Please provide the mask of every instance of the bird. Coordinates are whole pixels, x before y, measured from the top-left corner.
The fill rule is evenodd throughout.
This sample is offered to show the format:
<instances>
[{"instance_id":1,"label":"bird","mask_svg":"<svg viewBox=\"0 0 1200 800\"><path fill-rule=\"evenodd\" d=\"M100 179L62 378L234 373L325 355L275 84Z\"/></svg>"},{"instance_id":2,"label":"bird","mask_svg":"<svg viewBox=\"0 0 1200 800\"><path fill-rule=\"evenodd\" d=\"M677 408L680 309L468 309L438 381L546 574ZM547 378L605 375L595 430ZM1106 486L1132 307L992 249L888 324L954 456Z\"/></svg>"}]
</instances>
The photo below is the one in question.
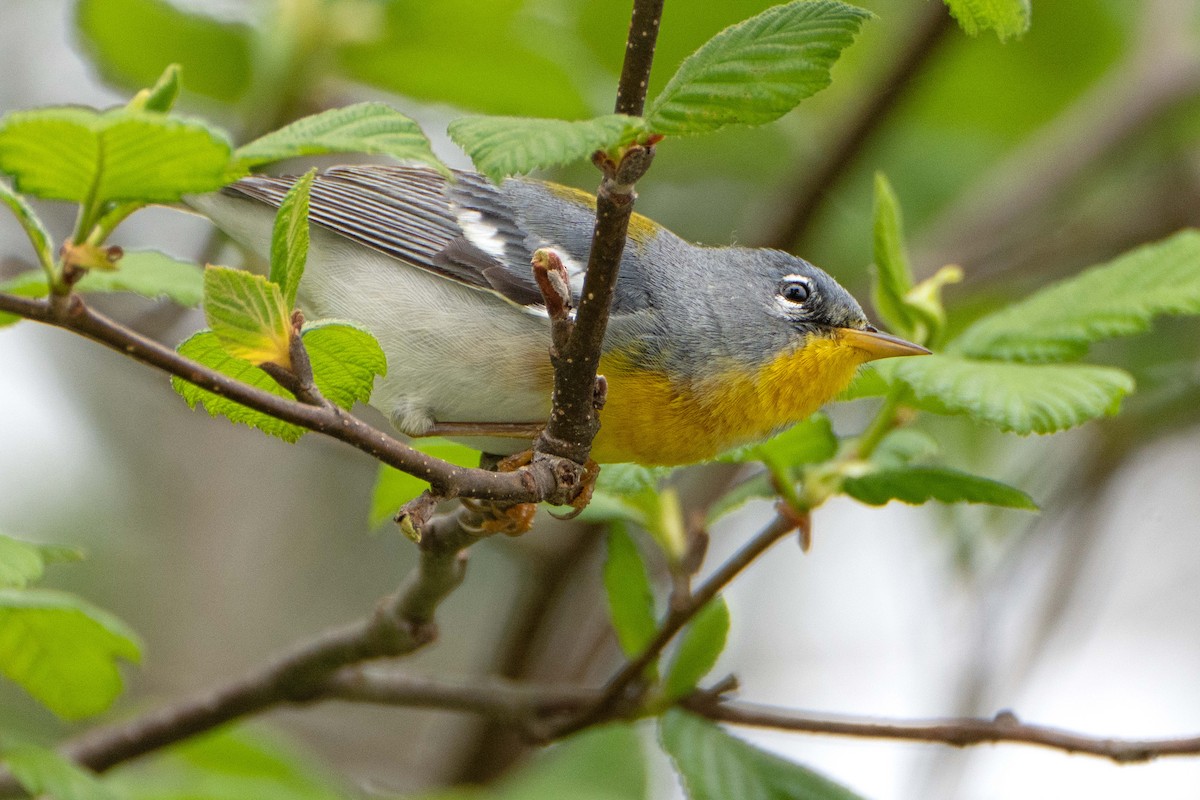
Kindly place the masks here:
<instances>
[{"instance_id":1,"label":"bird","mask_svg":"<svg viewBox=\"0 0 1200 800\"><path fill-rule=\"evenodd\" d=\"M345 319L366 328L379 342L389 363L370 400L400 432L414 437L442 435L501 456L529 448L532 435L549 417L552 382L550 321L530 264L534 251L549 247L564 264L575 301L582 289L595 218L595 197L581 190L528 177L510 177L496 184L474 172L456 171L449 177L426 167L375 164L331 167L315 174L309 197L310 247L296 302L307 318ZM632 214L598 369L609 387L592 450L593 460L671 466L707 461L734 447L762 441L811 415L849 385L860 365L872 360L929 353L924 347L876 330L854 298L832 276L802 258L774 249L691 244L643 215ZM297 177L254 175L186 201L249 252L268 259L275 213Z\"/></svg>"}]
</instances>

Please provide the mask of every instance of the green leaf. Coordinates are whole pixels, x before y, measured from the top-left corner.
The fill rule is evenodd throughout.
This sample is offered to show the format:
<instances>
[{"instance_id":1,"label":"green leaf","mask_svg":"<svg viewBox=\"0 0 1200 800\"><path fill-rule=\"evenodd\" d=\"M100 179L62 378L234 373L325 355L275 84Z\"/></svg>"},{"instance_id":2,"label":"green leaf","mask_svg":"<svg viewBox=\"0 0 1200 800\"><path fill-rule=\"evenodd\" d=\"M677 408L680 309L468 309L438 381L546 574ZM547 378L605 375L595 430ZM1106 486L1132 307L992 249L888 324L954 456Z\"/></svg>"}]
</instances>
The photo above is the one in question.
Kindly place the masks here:
<instances>
[{"instance_id":1,"label":"green leaf","mask_svg":"<svg viewBox=\"0 0 1200 800\"><path fill-rule=\"evenodd\" d=\"M904 336L911 336L914 328L912 316L905 301L905 296L913 288L913 279L905 247L899 202L884 173L877 172L875 176L874 221L874 280L872 285L874 306L882 321L892 330Z\"/></svg>"},{"instance_id":2,"label":"green leaf","mask_svg":"<svg viewBox=\"0 0 1200 800\"><path fill-rule=\"evenodd\" d=\"M689 800L729 800L733 798L753 798L757 800L861 800L858 795L806 768L764 751L728 734L719 726L686 712L674 709L667 712L660 720L660 741L682 777Z\"/></svg>"},{"instance_id":3,"label":"green leaf","mask_svg":"<svg viewBox=\"0 0 1200 800\"><path fill-rule=\"evenodd\" d=\"M301 336L310 359L315 384L325 397L343 409L349 410L356 402L368 402L373 388L375 376L387 374L386 358L377 340L368 332L352 323L332 320L323 320L304 326Z\"/></svg>"},{"instance_id":4,"label":"green leaf","mask_svg":"<svg viewBox=\"0 0 1200 800\"><path fill-rule=\"evenodd\" d=\"M736 485L715 501L707 511L706 522L710 525L725 515L736 510L748 502L755 499L772 500L778 496L769 472L761 472Z\"/></svg>"},{"instance_id":5,"label":"green leaf","mask_svg":"<svg viewBox=\"0 0 1200 800\"><path fill-rule=\"evenodd\" d=\"M309 194L317 171L315 167L296 181L283 198L275 218L272 236L269 280L281 286L286 308L294 307L297 288L302 277L309 247Z\"/></svg>"},{"instance_id":6,"label":"green leaf","mask_svg":"<svg viewBox=\"0 0 1200 800\"><path fill-rule=\"evenodd\" d=\"M447 169L431 150L428 140L416 122L382 102L365 102L304 117L241 147L235 153L238 162L247 168L289 158L335 153L383 154L402 161L419 161L447 174Z\"/></svg>"},{"instance_id":7,"label":"green leaf","mask_svg":"<svg viewBox=\"0 0 1200 800\"><path fill-rule=\"evenodd\" d=\"M468 117L452 121L447 129L451 139L470 155L475 167L494 181L513 175L589 158L597 150L607 151L632 142L645 130L641 119L614 114L586 120L569 122L561 120L506 117Z\"/></svg>"},{"instance_id":8,"label":"green leaf","mask_svg":"<svg viewBox=\"0 0 1200 800\"><path fill-rule=\"evenodd\" d=\"M1001 42L1012 36L1020 36L1028 30L1030 24L1031 12L1029 0L945 0L947 6L964 31L972 36L989 29L994 30Z\"/></svg>"},{"instance_id":9,"label":"green leaf","mask_svg":"<svg viewBox=\"0 0 1200 800\"><path fill-rule=\"evenodd\" d=\"M314 764L314 758L259 727L240 726L222 729L193 738L171 748L150 762L123 769L106 781L123 800L348 800L359 795L339 786L328 771Z\"/></svg>"},{"instance_id":10,"label":"green leaf","mask_svg":"<svg viewBox=\"0 0 1200 800\"><path fill-rule=\"evenodd\" d=\"M369 519L370 528L375 529L390 521L400 507L429 487L428 482L384 464L380 464L372 497ZM480 452L459 443L437 438L410 441L411 446L430 456L464 467L478 467Z\"/></svg>"},{"instance_id":11,"label":"green leaf","mask_svg":"<svg viewBox=\"0 0 1200 800\"><path fill-rule=\"evenodd\" d=\"M48 748L23 744L3 749L3 762L20 785L32 796L51 798L55 800L118 800L122 797L99 780L95 774L78 766L68 759Z\"/></svg>"},{"instance_id":12,"label":"green leaf","mask_svg":"<svg viewBox=\"0 0 1200 800\"><path fill-rule=\"evenodd\" d=\"M188 90L227 103L239 100L251 85L252 33L247 25L220 21L203 15L186 13L169 0L80 0L76 5L76 24L85 49L103 78L111 84L132 91L151 84L173 63L182 65Z\"/></svg>"},{"instance_id":13,"label":"green leaf","mask_svg":"<svg viewBox=\"0 0 1200 800\"><path fill-rule=\"evenodd\" d=\"M204 283L204 271L196 264L178 259L155 250L127 251L120 260L117 270L108 272L90 271L76 286L78 291L85 293L131 292L150 299L167 298L185 307L197 307L203 297Z\"/></svg>"},{"instance_id":14,"label":"green leaf","mask_svg":"<svg viewBox=\"0 0 1200 800\"><path fill-rule=\"evenodd\" d=\"M231 400L207 391L177 377L172 377L172 385L193 410L199 402L212 417L222 416L234 423L243 424L289 442L294 442L307 432L306 428L282 421L272 416L253 410ZM262 370L245 360L229 355L216 335L210 331L201 331L188 339L178 347L179 353L225 375L281 397L291 398L291 395Z\"/></svg>"},{"instance_id":15,"label":"green leaf","mask_svg":"<svg viewBox=\"0 0 1200 800\"><path fill-rule=\"evenodd\" d=\"M1024 491L1000 482L948 468L927 466L912 466L882 470L846 479L843 484L845 493L866 504L880 506L894 500L917 505L933 500L945 503L980 503L1003 507L1031 510L1038 510L1037 504Z\"/></svg>"},{"instance_id":16,"label":"green leaf","mask_svg":"<svg viewBox=\"0 0 1200 800\"><path fill-rule=\"evenodd\" d=\"M681 640L664 683L665 699L674 700L690 694L701 680L711 671L725 646L730 624L730 617L728 607L723 597L717 596L703 607L683 631Z\"/></svg>"},{"instance_id":17,"label":"green leaf","mask_svg":"<svg viewBox=\"0 0 1200 800\"><path fill-rule=\"evenodd\" d=\"M44 276L53 275L55 258L52 241L48 232L32 207L19 195L14 192L4 183L0 181L0 202L7 206L13 212L29 239Z\"/></svg>"},{"instance_id":18,"label":"green leaf","mask_svg":"<svg viewBox=\"0 0 1200 800\"><path fill-rule=\"evenodd\" d=\"M926 433L910 428L900 428L887 433L870 455L870 461L880 469L892 469L905 467L911 464L927 461L936 457L941 452L938 443Z\"/></svg>"},{"instance_id":19,"label":"green leaf","mask_svg":"<svg viewBox=\"0 0 1200 800\"><path fill-rule=\"evenodd\" d=\"M622 651L631 659L641 654L657 633L658 625L655 615L653 591L644 561L634 541L623 524L617 522L610 526L607 544L607 558L604 565L603 577L612 624Z\"/></svg>"},{"instance_id":20,"label":"green leaf","mask_svg":"<svg viewBox=\"0 0 1200 800\"><path fill-rule=\"evenodd\" d=\"M659 509L658 486L661 480L672 472L671 468L656 467L652 468L630 463L604 464L595 484L592 500L580 516L585 521L596 523L617 520L626 521L647 528L654 524Z\"/></svg>"},{"instance_id":21,"label":"green leaf","mask_svg":"<svg viewBox=\"0 0 1200 800\"><path fill-rule=\"evenodd\" d=\"M49 291L45 273L40 270L29 270L6 281L0 281L0 292L21 297L34 298L45 297ZM24 318L17 315L0 312L0 327L13 324Z\"/></svg>"},{"instance_id":22,"label":"green leaf","mask_svg":"<svg viewBox=\"0 0 1200 800\"><path fill-rule=\"evenodd\" d=\"M1046 434L1068 429L1092 419L1117 413L1122 398L1134 390L1134 381L1128 373L1115 368L1087 365L1035 365L971 360L943 354L880 362L875 368L882 377L907 389L904 402L924 410L942 414L963 414L1007 432Z\"/></svg>"},{"instance_id":23,"label":"green leaf","mask_svg":"<svg viewBox=\"0 0 1200 800\"><path fill-rule=\"evenodd\" d=\"M831 83L830 70L844 48L852 42L870 12L829 0L800 0L775 6L750 19L723 30L685 60L649 109L645 119L651 132L668 135L689 135L709 132L731 124L757 125L773 121Z\"/></svg>"},{"instance_id":24,"label":"green leaf","mask_svg":"<svg viewBox=\"0 0 1200 800\"><path fill-rule=\"evenodd\" d=\"M23 688L54 713L66 719L80 719L104 711L123 689L116 659L134 662L140 660L140 646L135 635L116 618L72 595L48 590L22 590L2 589L0 593L0 672Z\"/></svg>"},{"instance_id":25,"label":"green leaf","mask_svg":"<svg viewBox=\"0 0 1200 800\"><path fill-rule=\"evenodd\" d=\"M83 556L77 549L58 546L37 544L17 539L0 534L0 589L20 589L41 579L46 564L77 560Z\"/></svg>"},{"instance_id":26,"label":"green leaf","mask_svg":"<svg viewBox=\"0 0 1200 800\"><path fill-rule=\"evenodd\" d=\"M110 201L177 202L184 194L209 192L224 185L230 176L230 146L224 135L200 122L149 112L118 108L103 112L80 107L53 107L12 113L0 119L0 170L13 175L17 190L39 197L98 205Z\"/></svg>"},{"instance_id":27,"label":"green leaf","mask_svg":"<svg viewBox=\"0 0 1200 800\"><path fill-rule=\"evenodd\" d=\"M818 413L760 444L744 446L727 452L718 457L718 461L736 463L758 462L770 459L782 466L794 467L827 460L836 453L838 443L828 416Z\"/></svg>"},{"instance_id":28,"label":"green leaf","mask_svg":"<svg viewBox=\"0 0 1200 800\"><path fill-rule=\"evenodd\" d=\"M1154 317L1161 314L1200 314L1200 232L1188 229L1160 242L1142 246L1111 261L1054 284L971 325L951 344L952 351L973 357L1033 362L1070 360L1084 355L1091 343L1111 337L1132 335L1148 329Z\"/></svg>"},{"instance_id":29,"label":"green leaf","mask_svg":"<svg viewBox=\"0 0 1200 800\"><path fill-rule=\"evenodd\" d=\"M291 368L290 343L292 332L289 309L285 305L280 287L261 276L241 270L209 265L204 271L204 311L207 322L229 354L257 365L269 362Z\"/></svg>"},{"instance_id":30,"label":"green leaf","mask_svg":"<svg viewBox=\"0 0 1200 800\"><path fill-rule=\"evenodd\" d=\"M153 87L140 90L126 106L131 109L163 113L168 113L174 105L180 92L180 68L178 64L173 63L167 66Z\"/></svg>"}]
</instances>

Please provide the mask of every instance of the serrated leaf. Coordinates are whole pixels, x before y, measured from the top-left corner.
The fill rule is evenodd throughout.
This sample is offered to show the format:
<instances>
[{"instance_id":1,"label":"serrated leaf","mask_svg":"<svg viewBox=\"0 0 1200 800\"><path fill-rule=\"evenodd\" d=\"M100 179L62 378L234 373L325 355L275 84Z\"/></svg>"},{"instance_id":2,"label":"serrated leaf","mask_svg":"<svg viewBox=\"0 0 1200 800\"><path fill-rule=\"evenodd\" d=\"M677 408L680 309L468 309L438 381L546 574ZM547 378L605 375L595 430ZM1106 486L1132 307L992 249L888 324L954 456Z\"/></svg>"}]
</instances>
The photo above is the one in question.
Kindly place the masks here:
<instances>
[{"instance_id":1,"label":"serrated leaf","mask_svg":"<svg viewBox=\"0 0 1200 800\"><path fill-rule=\"evenodd\" d=\"M471 158L477 170L496 181L510 175L527 173L535 170L587 159L597 150L609 150L633 142L644 129L642 119L614 114L581 121L508 117L469 117L452 121L448 127L448 134Z\"/></svg>"},{"instance_id":2,"label":"serrated leaf","mask_svg":"<svg viewBox=\"0 0 1200 800\"><path fill-rule=\"evenodd\" d=\"M1103 339L1134 334L1147 330L1155 316L1165 314L1200 314L1200 232L1188 229L1160 242L1142 246L1115 259L1054 284L971 325L951 345L951 351L974 357L1031 362L1062 361L1084 356L1090 344Z\"/></svg>"},{"instance_id":3,"label":"serrated leaf","mask_svg":"<svg viewBox=\"0 0 1200 800\"><path fill-rule=\"evenodd\" d=\"M607 557L602 571L612 625L622 650L627 657L634 658L642 653L657 633L658 625L655 614L653 591L644 561L634 541L621 522L610 525L607 543Z\"/></svg>"},{"instance_id":4,"label":"serrated leaf","mask_svg":"<svg viewBox=\"0 0 1200 800\"><path fill-rule=\"evenodd\" d=\"M90 293L131 292L150 299L167 298L185 307L195 307L199 305L204 292L204 271L199 265L177 259L167 254L152 250L126 251L119 262L117 270L109 272L90 272L75 286L79 292Z\"/></svg>"},{"instance_id":5,"label":"serrated leaf","mask_svg":"<svg viewBox=\"0 0 1200 800\"><path fill-rule=\"evenodd\" d=\"M177 377L172 377L172 385L193 410L199 402L212 417L223 416L235 423L242 424L293 443L308 431L304 428L275 418L200 388ZM225 375L281 397L290 398L290 394L263 371L249 362L229 355L216 335L210 331L201 331L188 339L177 348L179 353Z\"/></svg>"},{"instance_id":6,"label":"serrated leaf","mask_svg":"<svg viewBox=\"0 0 1200 800\"><path fill-rule=\"evenodd\" d=\"M111 84L133 91L153 83L173 62L182 65L188 90L229 104L240 99L251 85L252 32L249 26L218 20L204 15L187 13L168 0L78 0L75 21L84 47L98 71Z\"/></svg>"},{"instance_id":7,"label":"serrated leaf","mask_svg":"<svg viewBox=\"0 0 1200 800\"><path fill-rule=\"evenodd\" d=\"M782 466L793 467L826 460L836 454L837 440L827 416L818 413L760 444L744 446L727 452L718 457L718 461L732 463L743 463L763 461L770 459Z\"/></svg>"},{"instance_id":8,"label":"serrated leaf","mask_svg":"<svg viewBox=\"0 0 1200 800\"><path fill-rule=\"evenodd\" d=\"M908 389L903 401L918 408L940 414L962 414L1005 431L1024 435L1032 433L1045 434L1068 429L1092 419L1117 413L1122 398L1134 390L1134 381L1126 371L1108 367L1068 364L1037 365L973 360L941 354L915 359L898 359L880 363L875 367L885 379Z\"/></svg>"},{"instance_id":9,"label":"serrated leaf","mask_svg":"<svg viewBox=\"0 0 1200 800\"><path fill-rule=\"evenodd\" d=\"M314 382L324 396L339 407L348 410L357 402L367 402L370 398L376 375L386 375L387 367L386 357L378 342L370 333L352 323L330 320L324 320L304 326L301 336L311 362Z\"/></svg>"},{"instance_id":10,"label":"serrated leaf","mask_svg":"<svg viewBox=\"0 0 1200 800\"><path fill-rule=\"evenodd\" d=\"M729 608L722 596L717 596L702 608L684 630L678 647L664 682L665 699L674 700L690 694L704 677L712 670L725 646L730 624Z\"/></svg>"},{"instance_id":11,"label":"serrated leaf","mask_svg":"<svg viewBox=\"0 0 1200 800\"><path fill-rule=\"evenodd\" d=\"M647 126L652 132L667 135L688 135L709 132L731 124L756 125L775 120L830 83L830 70L844 48L852 42L870 12L829 0L800 0L774 7L722 31L685 60L646 113Z\"/></svg>"},{"instance_id":12,"label":"serrated leaf","mask_svg":"<svg viewBox=\"0 0 1200 800\"><path fill-rule=\"evenodd\" d=\"M275 218L272 235L269 279L281 287L286 307L291 308L295 305L295 295L304 271L309 245L309 197L312 184L316 174L316 169L312 169L294 183L283 198Z\"/></svg>"},{"instance_id":13,"label":"serrated leaf","mask_svg":"<svg viewBox=\"0 0 1200 800\"><path fill-rule=\"evenodd\" d=\"M52 107L12 113L0 119L0 170L12 175L18 191L43 198L100 204L110 201L174 202L185 194L209 192L224 185L230 176L230 146L224 135L200 122L149 112L118 108L103 112L80 107Z\"/></svg>"},{"instance_id":14,"label":"serrated leaf","mask_svg":"<svg viewBox=\"0 0 1200 800\"><path fill-rule=\"evenodd\" d=\"M51 798L55 800L119 800L119 795L99 780L95 774L78 766L68 759L51 749L23 744L4 749L2 761L17 781L31 796Z\"/></svg>"},{"instance_id":15,"label":"serrated leaf","mask_svg":"<svg viewBox=\"0 0 1200 800\"><path fill-rule=\"evenodd\" d=\"M945 0L952 14L966 33L972 36L989 29L993 30L1002 42L1011 36L1020 36L1028 30L1030 24L1031 12L1029 0Z\"/></svg>"},{"instance_id":16,"label":"serrated leaf","mask_svg":"<svg viewBox=\"0 0 1200 800\"><path fill-rule=\"evenodd\" d=\"M229 354L256 365L269 362L291 368L290 343L292 332L289 309L285 305L280 287L261 276L242 270L211 266L204 271L204 311L207 322Z\"/></svg>"},{"instance_id":17,"label":"serrated leaf","mask_svg":"<svg viewBox=\"0 0 1200 800\"><path fill-rule=\"evenodd\" d=\"M0 534L0 589L20 589L42 578L46 564L77 560L83 556L77 549L28 542Z\"/></svg>"},{"instance_id":18,"label":"serrated leaf","mask_svg":"<svg viewBox=\"0 0 1200 800\"><path fill-rule=\"evenodd\" d=\"M882 470L846 479L843 484L845 493L866 504L880 506L892 500L918 505L934 500L944 503L979 503L1018 509L1037 510L1037 505L1024 491L1000 482L944 467L910 466Z\"/></svg>"},{"instance_id":19,"label":"serrated leaf","mask_svg":"<svg viewBox=\"0 0 1200 800\"><path fill-rule=\"evenodd\" d=\"M862 800L858 795L806 768L764 751L730 735L717 725L687 712L672 709L661 718L659 729L660 741L680 774L690 800L729 800L733 798L753 798L757 800Z\"/></svg>"},{"instance_id":20,"label":"serrated leaf","mask_svg":"<svg viewBox=\"0 0 1200 800\"><path fill-rule=\"evenodd\" d=\"M116 663L118 659L134 662L140 660L140 647L135 634L113 616L72 595L56 591L0 589L0 673L21 686L42 704L64 719L80 719L104 711L123 689Z\"/></svg>"},{"instance_id":21,"label":"serrated leaf","mask_svg":"<svg viewBox=\"0 0 1200 800\"><path fill-rule=\"evenodd\" d=\"M881 319L889 328L906 337L911 336L914 328L912 316L905 302L905 295L912 289L913 279L904 243L902 218L898 199L885 175L880 172L875 175L873 246L875 275L872 285L874 306Z\"/></svg>"},{"instance_id":22,"label":"serrated leaf","mask_svg":"<svg viewBox=\"0 0 1200 800\"><path fill-rule=\"evenodd\" d=\"M55 260L50 235L32 207L20 196L4 183L0 181L0 202L7 206L13 213L29 239L44 275L52 273Z\"/></svg>"},{"instance_id":23,"label":"serrated leaf","mask_svg":"<svg viewBox=\"0 0 1200 800\"><path fill-rule=\"evenodd\" d=\"M180 68L178 64L173 63L167 66L155 84L150 88L140 90L126 106L132 109L163 113L169 112L177 99L180 91Z\"/></svg>"},{"instance_id":24,"label":"serrated leaf","mask_svg":"<svg viewBox=\"0 0 1200 800\"><path fill-rule=\"evenodd\" d=\"M419 161L447 174L447 169L433 153L428 140L416 122L385 104L377 102L365 102L308 116L246 144L236 151L235 156L239 163L248 168L267 163L295 157L337 153L383 154L402 161Z\"/></svg>"},{"instance_id":25,"label":"serrated leaf","mask_svg":"<svg viewBox=\"0 0 1200 800\"><path fill-rule=\"evenodd\" d=\"M375 529L390 521L399 508L429 487L428 482L382 463L379 468L373 493L369 518L369 528ZM464 467L478 467L480 456L479 451L457 443L438 438L413 440L408 444L430 456Z\"/></svg>"}]
</instances>

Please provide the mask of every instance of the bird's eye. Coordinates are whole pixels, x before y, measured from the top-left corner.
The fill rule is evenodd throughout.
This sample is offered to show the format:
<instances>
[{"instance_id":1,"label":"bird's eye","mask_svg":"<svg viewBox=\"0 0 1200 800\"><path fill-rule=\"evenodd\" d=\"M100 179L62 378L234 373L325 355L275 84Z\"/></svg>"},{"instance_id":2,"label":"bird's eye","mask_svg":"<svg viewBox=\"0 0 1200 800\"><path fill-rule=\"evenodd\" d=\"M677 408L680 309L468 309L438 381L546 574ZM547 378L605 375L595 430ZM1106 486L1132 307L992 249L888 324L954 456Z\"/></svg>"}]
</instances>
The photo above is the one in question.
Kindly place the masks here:
<instances>
[{"instance_id":1,"label":"bird's eye","mask_svg":"<svg viewBox=\"0 0 1200 800\"><path fill-rule=\"evenodd\" d=\"M782 281L778 290L779 296L790 303L799 305L808 300L812 291L811 284L807 278L796 276L789 276Z\"/></svg>"}]
</instances>

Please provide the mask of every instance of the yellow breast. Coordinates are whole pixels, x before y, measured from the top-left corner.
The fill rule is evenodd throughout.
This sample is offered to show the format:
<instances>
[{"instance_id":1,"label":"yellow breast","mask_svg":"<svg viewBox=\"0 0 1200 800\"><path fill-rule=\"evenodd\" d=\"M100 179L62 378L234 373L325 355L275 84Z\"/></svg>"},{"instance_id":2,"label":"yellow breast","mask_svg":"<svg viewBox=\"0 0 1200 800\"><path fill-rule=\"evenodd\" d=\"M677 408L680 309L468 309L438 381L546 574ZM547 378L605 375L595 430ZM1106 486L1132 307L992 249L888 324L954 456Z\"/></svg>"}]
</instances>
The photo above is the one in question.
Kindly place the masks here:
<instances>
[{"instance_id":1,"label":"yellow breast","mask_svg":"<svg viewBox=\"0 0 1200 800\"><path fill-rule=\"evenodd\" d=\"M868 355L862 350L827 337L812 336L803 345L754 370L727 369L698 381L678 381L658 372L631 369L631 363L619 354L606 354L599 368L610 384L607 403L601 415L602 426L593 446L593 458L602 463L634 461L644 464L674 465L707 460L734 446L760 440L810 415L846 387Z\"/></svg>"}]
</instances>

